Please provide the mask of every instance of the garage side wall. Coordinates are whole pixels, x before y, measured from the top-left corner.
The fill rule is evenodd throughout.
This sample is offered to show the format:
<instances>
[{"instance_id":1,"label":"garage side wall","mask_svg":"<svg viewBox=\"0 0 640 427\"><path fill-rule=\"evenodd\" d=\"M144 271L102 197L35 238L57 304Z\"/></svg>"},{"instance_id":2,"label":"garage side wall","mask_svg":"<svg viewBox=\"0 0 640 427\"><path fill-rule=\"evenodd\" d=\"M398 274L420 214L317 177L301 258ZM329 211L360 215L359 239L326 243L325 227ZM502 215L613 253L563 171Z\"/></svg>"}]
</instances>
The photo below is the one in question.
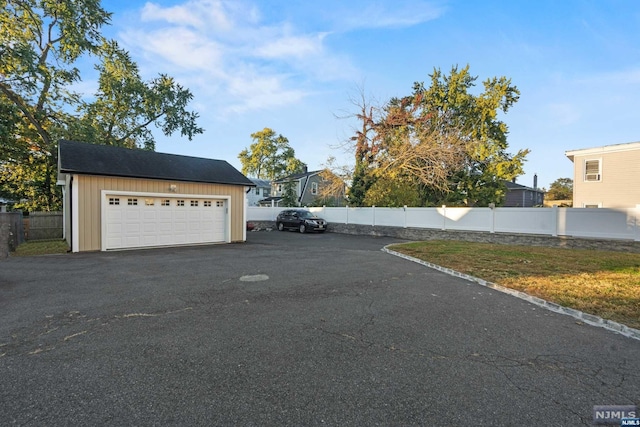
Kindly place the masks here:
<instances>
[{"instance_id":1,"label":"garage side wall","mask_svg":"<svg viewBox=\"0 0 640 427\"><path fill-rule=\"evenodd\" d=\"M78 251L85 251L100 250L102 245L101 236L101 200L102 190L148 193L166 193L173 192L181 194L230 196L230 204L231 242L244 241L244 234L245 226L243 218L244 200L244 187L240 186L220 184L194 183L175 181L152 180L129 178L96 176L88 175L75 175L75 180L72 185L76 186L78 193Z\"/></svg>"}]
</instances>

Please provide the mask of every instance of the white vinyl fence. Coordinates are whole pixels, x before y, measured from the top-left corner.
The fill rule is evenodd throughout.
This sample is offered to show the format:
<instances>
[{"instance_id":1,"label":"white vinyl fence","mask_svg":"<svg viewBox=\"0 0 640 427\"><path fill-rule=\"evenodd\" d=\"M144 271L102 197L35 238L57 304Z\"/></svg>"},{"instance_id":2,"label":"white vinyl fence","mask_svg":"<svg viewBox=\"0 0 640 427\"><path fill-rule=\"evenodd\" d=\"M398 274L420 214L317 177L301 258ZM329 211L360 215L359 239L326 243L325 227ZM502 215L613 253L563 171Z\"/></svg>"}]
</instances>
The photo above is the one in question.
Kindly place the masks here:
<instances>
[{"instance_id":1,"label":"white vinyl fence","mask_svg":"<svg viewBox=\"0 0 640 427\"><path fill-rule=\"evenodd\" d=\"M556 236L566 236L609 239L623 239L640 241L640 208L615 209L559 208L454 208L450 207L430 208L416 208L412 207L396 208L373 207L365 208L341 207L312 207L308 209L331 223L354 224L374 226L386 226L437 229L446 230L460 230ZM282 207L247 207L247 220L252 221L274 221Z\"/></svg>"}]
</instances>

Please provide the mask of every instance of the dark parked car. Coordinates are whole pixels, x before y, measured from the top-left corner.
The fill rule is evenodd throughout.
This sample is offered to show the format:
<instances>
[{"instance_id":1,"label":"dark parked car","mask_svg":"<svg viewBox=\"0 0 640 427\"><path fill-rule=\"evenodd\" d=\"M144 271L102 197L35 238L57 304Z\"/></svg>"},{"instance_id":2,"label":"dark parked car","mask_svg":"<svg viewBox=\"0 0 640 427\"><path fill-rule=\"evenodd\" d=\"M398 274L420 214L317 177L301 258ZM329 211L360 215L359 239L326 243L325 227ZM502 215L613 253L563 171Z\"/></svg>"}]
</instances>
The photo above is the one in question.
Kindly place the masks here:
<instances>
[{"instance_id":1,"label":"dark parked car","mask_svg":"<svg viewBox=\"0 0 640 427\"><path fill-rule=\"evenodd\" d=\"M300 231L300 233L304 233L308 231L317 231L321 233L325 231L327 227L327 222L323 219L318 217L313 213L303 209L286 209L288 210L281 211L277 217L276 224L278 230L282 231L286 229L296 229Z\"/></svg>"}]
</instances>

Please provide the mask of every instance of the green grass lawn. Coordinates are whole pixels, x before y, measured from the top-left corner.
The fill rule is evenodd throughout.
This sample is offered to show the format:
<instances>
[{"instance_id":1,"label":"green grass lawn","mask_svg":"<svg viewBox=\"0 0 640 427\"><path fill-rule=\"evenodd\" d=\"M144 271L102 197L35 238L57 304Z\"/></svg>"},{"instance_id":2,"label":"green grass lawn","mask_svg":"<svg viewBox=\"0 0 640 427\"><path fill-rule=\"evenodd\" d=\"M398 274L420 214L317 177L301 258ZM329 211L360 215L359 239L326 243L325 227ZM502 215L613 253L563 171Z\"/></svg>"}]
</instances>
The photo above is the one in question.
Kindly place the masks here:
<instances>
[{"instance_id":1,"label":"green grass lawn","mask_svg":"<svg viewBox=\"0 0 640 427\"><path fill-rule=\"evenodd\" d=\"M456 241L427 241L395 245L391 249L419 259L467 274L565 306L621 323L640 330L640 254L619 252L492 244Z\"/></svg>"},{"instance_id":2,"label":"green grass lawn","mask_svg":"<svg viewBox=\"0 0 640 427\"><path fill-rule=\"evenodd\" d=\"M11 253L11 256L31 256L36 255L57 254L66 253L68 250L68 246L65 240L55 240L33 241L28 241L19 245L14 252Z\"/></svg>"}]
</instances>

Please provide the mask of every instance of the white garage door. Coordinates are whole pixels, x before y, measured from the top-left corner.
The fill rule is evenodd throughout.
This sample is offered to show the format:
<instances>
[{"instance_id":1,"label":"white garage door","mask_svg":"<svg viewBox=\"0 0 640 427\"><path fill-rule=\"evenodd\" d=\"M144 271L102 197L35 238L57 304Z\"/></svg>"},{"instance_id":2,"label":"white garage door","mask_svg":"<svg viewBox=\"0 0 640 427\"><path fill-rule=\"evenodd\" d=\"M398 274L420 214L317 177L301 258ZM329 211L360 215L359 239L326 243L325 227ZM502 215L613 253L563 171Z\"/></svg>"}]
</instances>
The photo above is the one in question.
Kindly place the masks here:
<instances>
[{"instance_id":1,"label":"white garage door","mask_svg":"<svg viewBox=\"0 0 640 427\"><path fill-rule=\"evenodd\" d=\"M116 249L157 246L195 244L225 242L226 206L224 200L197 198L166 198L142 196L121 195L107 195L105 201L105 231L106 245L105 249Z\"/></svg>"}]
</instances>

